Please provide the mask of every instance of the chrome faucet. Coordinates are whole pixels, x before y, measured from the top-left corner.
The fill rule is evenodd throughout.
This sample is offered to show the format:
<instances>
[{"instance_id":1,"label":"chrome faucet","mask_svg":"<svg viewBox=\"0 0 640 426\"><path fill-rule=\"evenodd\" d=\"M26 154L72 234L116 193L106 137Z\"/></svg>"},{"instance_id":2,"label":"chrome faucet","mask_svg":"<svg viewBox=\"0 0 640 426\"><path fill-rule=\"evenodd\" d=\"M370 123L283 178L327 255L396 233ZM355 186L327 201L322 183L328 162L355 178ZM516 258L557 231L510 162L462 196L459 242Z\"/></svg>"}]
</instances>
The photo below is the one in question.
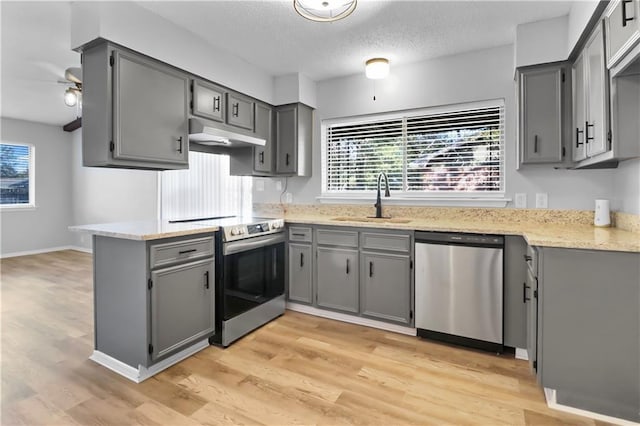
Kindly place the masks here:
<instances>
[{"instance_id":1,"label":"chrome faucet","mask_svg":"<svg viewBox=\"0 0 640 426\"><path fill-rule=\"evenodd\" d=\"M385 197L390 197L388 177L385 172L380 172L377 178L377 197L375 205L374 205L376 209L376 213L375 218L382 218L382 212L381 191L381 180L384 176L385 184Z\"/></svg>"}]
</instances>

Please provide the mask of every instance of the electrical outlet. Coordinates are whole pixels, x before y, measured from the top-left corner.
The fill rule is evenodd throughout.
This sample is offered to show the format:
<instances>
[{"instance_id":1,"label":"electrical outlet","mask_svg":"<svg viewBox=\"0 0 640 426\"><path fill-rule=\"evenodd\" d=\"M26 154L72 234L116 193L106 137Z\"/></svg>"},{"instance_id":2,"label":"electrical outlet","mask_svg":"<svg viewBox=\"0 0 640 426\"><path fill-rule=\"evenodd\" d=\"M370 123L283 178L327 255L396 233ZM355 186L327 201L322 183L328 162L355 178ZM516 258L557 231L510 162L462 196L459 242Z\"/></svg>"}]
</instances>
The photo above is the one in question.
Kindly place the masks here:
<instances>
[{"instance_id":1,"label":"electrical outlet","mask_svg":"<svg viewBox=\"0 0 640 426\"><path fill-rule=\"evenodd\" d=\"M547 208L548 206L548 194L546 193L536 193L536 208Z\"/></svg>"},{"instance_id":2,"label":"electrical outlet","mask_svg":"<svg viewBox=\"0 0 640 426\"><path fill-rule=\"evenodd\" d=\"M526 208L527 206L527 194L525 193L516 193L515 196L515 207L518 208Z\"/></svg>"},{"instance_id":3,"label":"electrical outlet","mask_svg":"<svg viewBox=\"0 0 640 426\"><path fill-rule=\"evenodd\" d=\"M284 202L287 204L291 204L293 201L293 197L292 193L288 192L287 191L284 195Z\"/></svg>"},{"instance_id":4,"label":"electrical outlet","mask_svg":"<svg viewBox=\"0 0 640 426\"><path fill-rule=\"evenodd\" d=\"M281 191L282 189L282 181L278 180L275 182L275 186L276 190Z\"/></svg>"},{"instance_id":5,"label":"electrical outlet","mask_svg":"<svg viewBox=\"0 0 640 426\"><path fill-rule=\"evenodd\" d=\"M255 187L256 191L261 192L265 190L265 185L264 180L260 179L254 179Z\"/></svg>"}]
</instances>

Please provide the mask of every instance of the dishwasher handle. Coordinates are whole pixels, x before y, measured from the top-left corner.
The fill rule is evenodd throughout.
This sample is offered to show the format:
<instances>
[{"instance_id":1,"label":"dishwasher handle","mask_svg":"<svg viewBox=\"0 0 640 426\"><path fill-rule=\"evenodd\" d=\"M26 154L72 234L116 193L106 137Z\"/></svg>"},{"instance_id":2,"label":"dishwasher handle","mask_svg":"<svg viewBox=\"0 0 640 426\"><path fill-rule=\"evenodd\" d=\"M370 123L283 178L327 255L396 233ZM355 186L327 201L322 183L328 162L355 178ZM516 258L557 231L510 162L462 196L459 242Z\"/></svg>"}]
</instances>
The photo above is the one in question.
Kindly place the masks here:
<instances>
[{"instance_id":1,"label":"dishwasher handle","mask_svg":"<svg viewBox=\"0 0 640 426\"><path fill-rule=\"evenodd\" d=\"M418 243L434 244L439 245L456 245L476 247L503 248L504 246L504 236L500 235L478 234L456 233L428 232L416 231L415 236L415 242Z\"/></svg>"}]
</instances>

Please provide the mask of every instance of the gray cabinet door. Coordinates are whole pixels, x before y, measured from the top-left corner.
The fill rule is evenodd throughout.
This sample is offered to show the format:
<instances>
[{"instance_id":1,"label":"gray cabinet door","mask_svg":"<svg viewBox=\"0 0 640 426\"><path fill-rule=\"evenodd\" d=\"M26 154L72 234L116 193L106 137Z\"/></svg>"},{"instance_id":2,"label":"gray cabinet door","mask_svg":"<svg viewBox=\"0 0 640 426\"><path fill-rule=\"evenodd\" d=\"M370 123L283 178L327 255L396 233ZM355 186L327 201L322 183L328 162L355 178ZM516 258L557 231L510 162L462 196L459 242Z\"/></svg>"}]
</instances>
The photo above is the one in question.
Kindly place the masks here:
<instances>
[{"instance_id":1,"label":"gray cabinet door","mask_svg":"<svg viewBox=\"0 0 640 426\"><path fill-rule=\"evenodd\" d=\"M558 163L562 161L563 105L563 68L559 66L553 66L520 71L519 82L519 106L520 110L519 122L520 164L534 163Z\"/></svg>"},{"instance_id":2,"label":"gray cabinet door","mask_svg":"<svg viewBox=\"0 0 640 426\"><path fill-rule=\"evenodd\" d=\"M255 135L266 140L266 146L254 147L254 171L259 172L272 173L274 170L274 161L275 141L273 137L273 127L272 123L273 119L272 108L267 105L256 102L255 111Z\"/></svg>"},{"instance_id":3,"label":"gray cabinet door","mask_svg":"<svg viewBox=\"0 0 640 426\"><path fill-rule=\"evenodd\" d=\"M585 128L586 120L585 116L586 106L585 68L584 57L584 51L576 60L572 66L572 71L573 119L572 154L573 161L579 161L586 158L586 149Z\"/></svg>"},{"instance_id":4,"label":"gray cabinet door","mask_svg":"<svg viewBox=\"0 0 640 426\"><path fill-rule=\"evenodd\" d=\"M293 174L296 172L297 158L298 122L298 113L296 104L276 109L277 156L276 163L276 172L282 174Z\"/></svg>"},{"instance_id":5,"label":"gray cabinet door","mask_svg":"<svg viewBox=\"0 0 640 426\"><path fill-rule=\"evenodd\" d=\"M613 66L623 58L626 52L634 46L640 39L640 0L614 0L614 5L609 9L604 18L606 28L607 52L607 64L610 69Z\"/></svg>"},{"instance_id":6,"label":"gray cabinet door","mask_svg":"<svg viewBox=\"0 0 640 426\"><path fill-rule=\"evenodd\" d=\"M359 287L358 250L317 247L316 267L317 275L317 306L354 313L359 312Z\"/></svg>"},{"instance_id":7,"label":"gray cabinet door","mask_svg":"<svg viewBox=\"0 0 640 426\"><path fill-rule=\"evenodd\" d=\"M361 252L361 313L366 316L387 321L392 321L410 325L412 319L411 308L411 281L409 256L383 253Z\"/></svg>"},{"instance_id":8,"label":"gray cabinet door","mask_svg":"<svg viewBox=\"0 0 640 426\"><path fill-rule=\"evenodd\" d=\"M193 80L192 87L193 92L192 107L192 113L197 116L221 122L224 122L225 118L225 89L221 87L199 80Z\"/></svg>"},{"instance_id":9,"label":"gray cabinet door","mask_svg":"<svg viewBox=\"0 0 640 426\"><path fill-rule=\"evenodd\" d=\"M527 348L527 313L525 301L526 295L526 276L527 266L524 260L526 252L527 245L524 239L518 236L505 236L504 263L504 345L516 348Z\"/></svg>"},{"instance_id":10,"label":"gray cabinet door","mask_svg":"<svg viewBox=\"0 0 640 426\"><path fill-rule=\"evenodd\" d=\"M252 99L236 93L229 92L227 95L227 124L253 131L254 129L254 107L255 103Z\"/></svg>"},{"instance_id":11,"label":"gray cabinet door","mask_svg":"<svg viewBox=\"0 0 640 426\"><path fill-rule=\"evenodd\" d=\"M113 119L114 123L113 138L113 159L132 160L144 162L170 163L180 165L188 165L188 146L187 123L189 79L187 75L161 63L127 52L116 50L114 54L113 91Z\"/></svg>"},{"instance_id":12,"label":"gray cabinet door","mask_svg":"<svg viewBox=\"0 0 640 426\"><path fill-rule=\"evenodd\" d=\"M608 117L608 106L609 102L608 93L608 74L605 62L604 45L602 25L598 25L585 46L584 52L587 91L586 96L586 125L585 129L586 151L586 155L589 157L605 152L608 148L608 140L607 136L609 128Z\"/></svg>"},{"instance_id":13,"label":"gray cabinet door","mask_svg":"<svg viewBox=\"0 0 640 426\"><path fill-rule=\"evenodd\" d=\"M288 247L289 249L288 269L289 273L289 289L288 298L292 301L307 303L312 303L312 250L311 244L298 244L290 243Z\"/></svg>"},{"instance_id":14,"label":"gray cabinet door","mask_svg":"<svg viewBox=\"0 0 640 426\"><path fill-rule=\"evenodd\" d=\"M154 360L176 351L189 344L213 334L215 313L214 309L214 268L212 259L206 259L201 261L193 262L151 272L152 286L150 291L151 297L151 343L153 347L150 357Z\"/></svg>"},{"instance_id":15,"label":"gray cabinet door","mask_svg":"<svg viewBox=\"0 0 640 426\"><path fill-rule=\"evenodd\" d=\"M536 375L538 364L538 344L537 346L538 338L538 282L536 277L532 274L531 270L527 269L526 291L525 296L527 308L527 347L530 369Z\"/></svg>"}]
</instances>

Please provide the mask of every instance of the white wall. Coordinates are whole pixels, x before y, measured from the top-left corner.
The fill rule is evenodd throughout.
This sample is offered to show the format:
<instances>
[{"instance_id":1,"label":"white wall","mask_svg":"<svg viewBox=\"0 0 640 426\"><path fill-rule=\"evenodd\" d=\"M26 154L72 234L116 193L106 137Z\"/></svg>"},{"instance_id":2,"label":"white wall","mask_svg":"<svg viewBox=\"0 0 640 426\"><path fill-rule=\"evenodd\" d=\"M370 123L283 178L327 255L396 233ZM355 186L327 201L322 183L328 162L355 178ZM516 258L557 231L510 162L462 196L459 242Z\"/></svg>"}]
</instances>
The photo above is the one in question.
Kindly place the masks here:
<instances>
[{"instance_id":1,"label":"white wall","mask_svg":"<svg viewBox=\"0 0 640 426\"><path fill-rule=\"evenodd\" d=\"M616 208L624 212L633 214L640 215L640 159L633 159L624 161L620 163L615 175L614 181L615 195L613 202Z\"/></svg>"},{"instance_id":2,"label":"white wall","mask_svg":"<svg viewBox=\"0 0 640 426\"><path fill-rule=\"evenodd\" d=\"M15 142L31 144L35 147L35 198L36 208L31 210L2 210L0 214L1 229L0 256L67 246L72 242L67 227L72 224L72 206L71 139L70 135L57 126L6 118L1 118L0 134L2 142Z\"/></svg>"},{"instance_id":3,"label":"white wall","mask_svg":"<svg viewBox=\"0 0 640 426\"><path fill-rule=\"evenodd\" d=\"M99 168L82 166L81 130L73 133L72 149L70 150L72 182L71 188L73 196L73 224L79 225L125 221L154 220L158 217L158 188L159 172L153 171ZM91 248L91 239L89 235L74 233L73 238L74 245Z\"/></svg>"},{"instance_id":4,"label":"white wall","mask_svg":"<svg viewBox=\"0 0 640 426\"><path fill-rule=\"evenodd\" d=\"M513 80L513 45L501 47L436 59L402 67L394 67L389 77L376 83L376 101L372 100L373 82L361 74L318 82L318 105L314 130L313 155L313 174L311 178L289 178L288 190L293 193L293 203L314 203L321 190L320 120L324 119L424 107L481 100L503 98L505 102L506 126L506 196L513 199L516 192L528 193L529 208L534 206L535 192L547 192L549 209L593 209L595 198L611 198L614 184L614 172L610 170L556 170L547 166L528 166L516 171L516 123L515 84ZM280 193L272 181L265 184L265 191L260 192L254 191L254 202L278 202Z\"/></svg>"},{"instance_id":5,"label":"white wall","mask_svg":"<svg viewBox=\"0 0 640 426\"><path fill-rule=\"evenodd\" d=\"M567 42L567 57L575 46L599 3L599 0L582 0L573 2L568 17Z\"/></svg>"},{"instance_id":6,"label":"white wall","mask_svg":"<svg viewBox=\"0 0 640 426\"><path fill-rule=\"evenodd\" d=\"M569 17L565 15L557 18L523 24L516 26L515 50L515 66L517 67L557 61L566 60L568 55L567 47L568 33L568 23Z\"/></svg>"}]
</instances>

